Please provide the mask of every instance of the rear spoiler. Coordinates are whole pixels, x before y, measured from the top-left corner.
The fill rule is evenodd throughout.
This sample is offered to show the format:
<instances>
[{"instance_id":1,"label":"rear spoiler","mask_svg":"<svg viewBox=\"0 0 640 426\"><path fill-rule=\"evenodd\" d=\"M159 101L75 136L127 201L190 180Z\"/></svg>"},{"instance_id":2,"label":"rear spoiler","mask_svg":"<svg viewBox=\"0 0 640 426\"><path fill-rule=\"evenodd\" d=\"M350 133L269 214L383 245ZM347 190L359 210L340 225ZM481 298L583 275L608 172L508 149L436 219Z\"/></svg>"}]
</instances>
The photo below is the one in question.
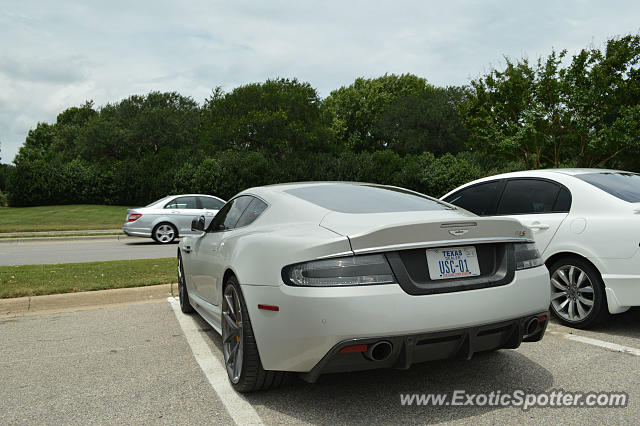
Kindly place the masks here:
<instances>
[{"instance_id":1,"label":"rear spoiler","mask_svg":"<svg viewBox=\"0 0 640 426\"><path fill-rule=\"evenodd\" d=\"M460 223L451 222L429 223L407 223L378 228L369 232L364 232L353 235L347 235L352 249L355 254L423 248L491 243L521 243L534 242L530 232L514 219L475 218L474 222Z\"/></svg>"},{"instance_id":2,"label":"rear spoiler","mask_svg":"<svg viewBox=\"0 0 640 426\"><path fill-rule=\"evenodd\" d=\"M469 239L447 240L423 242L399 244L374 247L370 247L358 249L353 249L354 254L364 254L378 252L415 249L418 248L425 248L440 247L478 244L493 243L533 243L534 241L528 238L509 237L505 238L479 238Z\"/></svg>"}]
</instances>

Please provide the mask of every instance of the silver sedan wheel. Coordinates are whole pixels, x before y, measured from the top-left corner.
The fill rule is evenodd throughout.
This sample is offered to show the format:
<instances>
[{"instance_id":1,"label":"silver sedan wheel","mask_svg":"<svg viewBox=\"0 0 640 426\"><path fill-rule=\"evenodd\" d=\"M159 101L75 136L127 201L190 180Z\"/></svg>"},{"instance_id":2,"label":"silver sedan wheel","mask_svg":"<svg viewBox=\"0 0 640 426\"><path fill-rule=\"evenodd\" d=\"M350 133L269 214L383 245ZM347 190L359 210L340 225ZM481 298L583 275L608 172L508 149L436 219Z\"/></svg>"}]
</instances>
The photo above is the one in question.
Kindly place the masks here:
<instances>
[{"instance_id":1,"label":"silver sedan wheel","mask_svg":"<svg viewBox=\"0 0 640 426\"><path fill-rule=\"evenodd\" d=\"M155 233L155 237L158 242L164 243L168 243L172 242L175 238L175 230L172 225L166 224L161 224L156 228Z\"/></svg>"},{"instance_id":2,"label":"silver sedan wheel","mask_svg":"<svg viewBox=\"0 0 640 426\"><path fill-rule=\"evenodd\" d=\"M236 289L233 285L229 285L225 288L223 300L222 315L223 313L222 324L223 352L226 367L229 378L234 384L238 384L242 372L243 354L243 334L242 311L241 304Z\"/></svg>"},{"instance_id":3,"label":"silver sedan wheel","mask_svg":"<svg viewBox=\"0 0 640 426\"><path fill-rule=\"evenodd\" d=\"M557 315L568 321L575 322L584 320L591 312L594 306L594 286L586 272L574 265L564 265L555 270L551 278L551 303Z\"/></svg>"}]
</instances>

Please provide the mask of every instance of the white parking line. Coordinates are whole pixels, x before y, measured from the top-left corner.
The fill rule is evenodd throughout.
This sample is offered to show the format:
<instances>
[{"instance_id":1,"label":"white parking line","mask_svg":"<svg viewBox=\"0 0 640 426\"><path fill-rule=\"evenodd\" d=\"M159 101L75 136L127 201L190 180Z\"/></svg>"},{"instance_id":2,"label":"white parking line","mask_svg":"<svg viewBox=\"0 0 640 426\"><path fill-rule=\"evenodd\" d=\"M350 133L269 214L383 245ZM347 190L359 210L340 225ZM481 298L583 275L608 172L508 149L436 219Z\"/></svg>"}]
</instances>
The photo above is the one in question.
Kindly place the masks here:
<instances>
[{"instance_id":1,"label":"white parking line","mask_svg":"<svg viewBox=\"0 0 640 426\"><path fill-rule=\"evenodd\" d=\"M603 348L609 350L628 354L640 357L640 349L617 344L601 340L578 335L563 332L555 331L549 331L548 334L558 335L563 337L569 340L580 342L586 344Z\"/></svg>"},{"instance_id":2,"label":"white parking line","mask_svg":"<svg viewBox=\"0 0 640 426\"><path fill-rule=\"evenodd\" d=\"M619 352L626 353L636 356L640 356L640 349L635 348L621 345L587 337L576 335L566 335L567 339L592 345L596 346L610 350Z\"/></svg>"},{"instance_id":3,"label":"white parking line","mask_svg":"<svg viewBox=\"0 0 640 426\"><path fill-rule=\"evenodd\" d=\"M236 424L241 425L262 425L264 424L253 407L247 401L240 397L230 384L227 377L226 369L212 352L202 336L201 328L195 320L189 316L182 313L180 309L179 300L169 296L168 300L184 333L188 343L197 361L212 387L220 398L226 409Z\"/></svg>"}]
</instances>

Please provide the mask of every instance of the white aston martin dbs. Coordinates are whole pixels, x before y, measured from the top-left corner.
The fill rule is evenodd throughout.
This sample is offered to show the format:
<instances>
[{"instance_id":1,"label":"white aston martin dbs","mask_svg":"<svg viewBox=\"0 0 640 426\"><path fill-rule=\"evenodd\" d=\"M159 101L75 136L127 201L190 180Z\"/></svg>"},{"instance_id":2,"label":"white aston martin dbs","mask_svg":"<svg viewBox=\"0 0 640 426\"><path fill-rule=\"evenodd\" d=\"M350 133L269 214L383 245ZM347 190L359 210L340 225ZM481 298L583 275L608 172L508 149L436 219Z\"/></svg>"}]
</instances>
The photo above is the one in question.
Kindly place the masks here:
<instances>
[{"instance_id":1,"label":"white aston martin dbs","mask_svg":"<svg viewBox=\"0 0 640 426\"><path fill-rule=\"evenodd\" d=\"M475 352L518 347L522 341L540 341L546 329L550 301L549 276L527 229L514 219L478 217L444 202L402 188L360 183L319 182L276 185L246 189L228 202L205 229L204 218L196 219L191 227L201 235L183 237L178 247L178 284L181 308L186 313L195 310L222 335L224 358L228 375L233 387L242 393L279 386L290 372L296 372L311 383L322 374L378 368L409 368L413 363L452 357L470 358Z\"/></svg>"}]
</instances>

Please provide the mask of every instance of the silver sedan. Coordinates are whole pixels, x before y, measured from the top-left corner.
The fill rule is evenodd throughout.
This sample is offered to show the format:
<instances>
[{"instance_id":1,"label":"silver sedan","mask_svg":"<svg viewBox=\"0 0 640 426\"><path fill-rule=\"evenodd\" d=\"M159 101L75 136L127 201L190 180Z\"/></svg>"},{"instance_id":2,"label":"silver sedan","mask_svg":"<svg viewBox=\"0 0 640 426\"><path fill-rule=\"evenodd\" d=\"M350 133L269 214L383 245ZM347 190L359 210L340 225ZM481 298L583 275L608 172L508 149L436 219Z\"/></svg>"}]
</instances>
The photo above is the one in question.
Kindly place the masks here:
<instances>
[{"instance_id":1,"label":"silver sedan","mask_svg":"<svg viewBox=\"0 0 640 426\"><path fill-rule=\"evenodd\" d=\"M226 201L214 196L199 194L184 194L165 197L141 208L128 209L126 220L123 226L123 231L129 236L150 237L160 243L170 243L180 236L192 234L191 225L192 220L200 216L204 216L207 226Z\"/></svg>"}]
</instances>

